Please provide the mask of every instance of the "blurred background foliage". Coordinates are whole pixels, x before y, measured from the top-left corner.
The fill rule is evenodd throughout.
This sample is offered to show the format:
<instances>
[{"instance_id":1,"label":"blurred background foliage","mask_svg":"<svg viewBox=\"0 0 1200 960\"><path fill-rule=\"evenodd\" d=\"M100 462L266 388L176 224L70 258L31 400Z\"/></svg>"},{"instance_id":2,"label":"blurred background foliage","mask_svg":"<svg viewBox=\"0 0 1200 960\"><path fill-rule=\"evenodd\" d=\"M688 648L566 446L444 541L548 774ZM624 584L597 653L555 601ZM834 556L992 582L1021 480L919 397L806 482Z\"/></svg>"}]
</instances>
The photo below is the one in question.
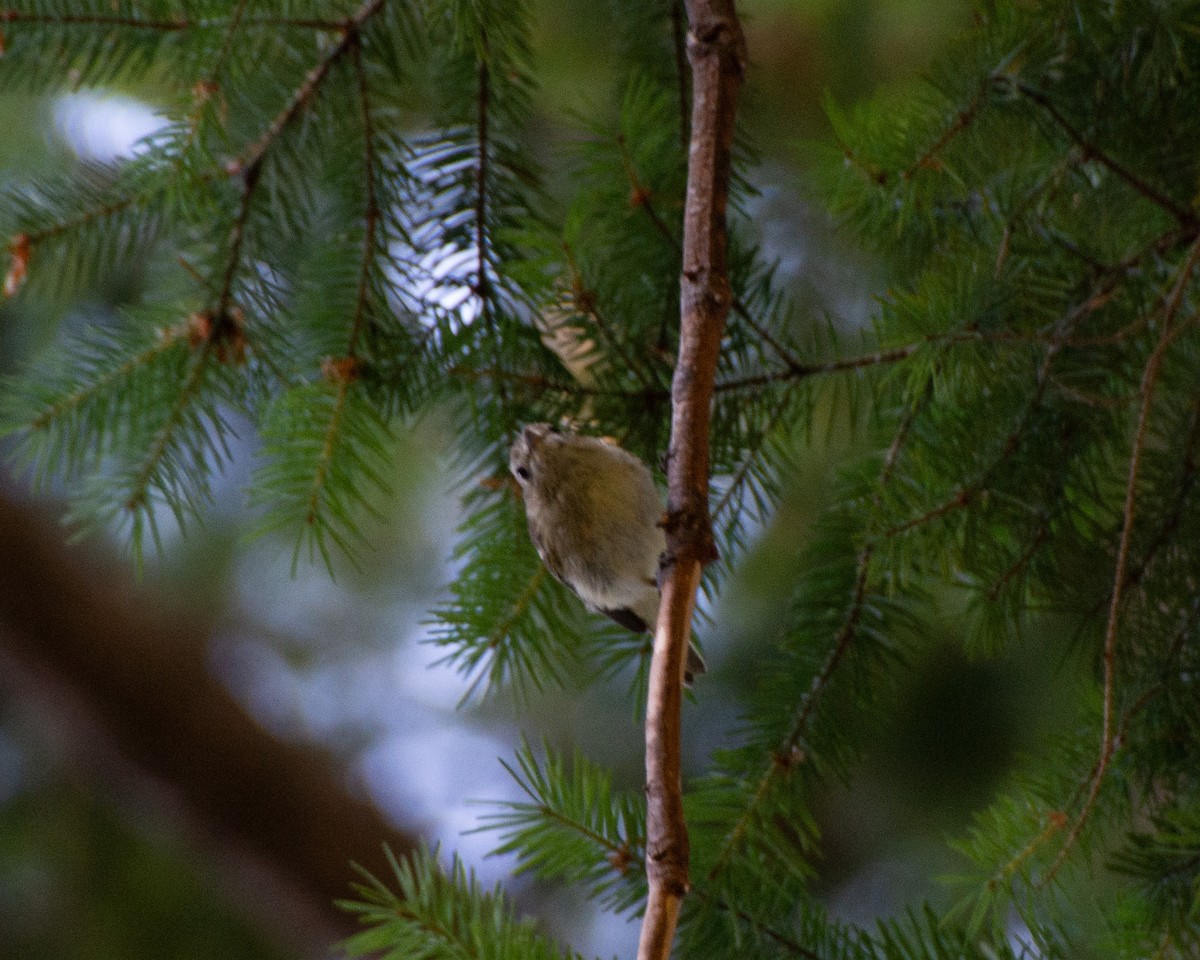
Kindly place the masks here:
<instances>
[{"instance_id":1,"label":"blurred background foliage","mask_svg":"<svg viewBox=\"0 0 1200 960\"><path fill-rule=\"evenodd\" d=\"M426 615L454 575L450 535L459 520L458 494L444 483L445 430L435 414L391 450L399 487L359 569L339 565L334 581L318 563L289 574L290 541L245 541L256 520L240 501L248 480L237 446L210 515L183 540L169 535L137 580L121 545L93 541L45 561L73 570L94 588L205 635L199 658L274 739L320 748L310 762L327 767L349 797L370 800L396 828L439 839L489 878L505 875L512 863L483 858L494 839L468 834L482 809L470 801L513 798L515 789L495 758L511 755L522 730L581 749L635 790L641 784L641 737L625 679L534 697L520 723L504 698L457 707L465 684L425 645ZM320 956L340 927L324 908L326 898L276 864L263 867L240 841L202 827L163 771L131 769L88 707L72 708L80 675L62 676L14 637L35 627L0 613L0 955L27 958L261 958ZM928 651L896 690L888 724L867 731L868 753L847 784L829 783L818 806L824 838L820 885L834 915L865 922L924 896L941 898L936 876L950 867L943 838L960 832L1019 756L1071 718L1069 691L1085 670L1033 640L997 661L974 662L963 655L953 601L947 603L944 644ZM751 62L742 122L761 159L749 174L759 194L751 203L768 259L779 258L781 280L800 302L826 310L849 329L864 323L887 280L886 266L849 247L808 189L809 156L832 135L821 105L826 96L846 107L869 95L899 96L972 19L970 0L751 0L741 3ZM772 665L759 654L787 614L779 600L832 473L859 441L848 423L827 422L829 442L805 447L776 515L713 610L703 634L712 670L684 715L690 763L698 770L736 718L736 703ZM19 182L28 175L110 157L141 131L158 93L153 86L52 96L0 96L0 182ZM572 133L555 125L563 111L593 112L625 78L615 75L610 23L624 5L612 0L535 0L538 139L548 162ZM115 307L137 300L149 281L142 263L128 262L94 281L64 316L35 300L0 302L0 368L7 374L57 341L68 328L105 322ZM519 904L584 953L629 954L637 925L592 915L577 895L526 879L517 883ZM8 473L1 488L11 516L34 517L36 535L57 542L65 533L25 491L23 478ZM4 564L38 577L32 554L9 549ZM549 169L549 188L561 192L568 186Z\"/></svg>"}]
</instances>

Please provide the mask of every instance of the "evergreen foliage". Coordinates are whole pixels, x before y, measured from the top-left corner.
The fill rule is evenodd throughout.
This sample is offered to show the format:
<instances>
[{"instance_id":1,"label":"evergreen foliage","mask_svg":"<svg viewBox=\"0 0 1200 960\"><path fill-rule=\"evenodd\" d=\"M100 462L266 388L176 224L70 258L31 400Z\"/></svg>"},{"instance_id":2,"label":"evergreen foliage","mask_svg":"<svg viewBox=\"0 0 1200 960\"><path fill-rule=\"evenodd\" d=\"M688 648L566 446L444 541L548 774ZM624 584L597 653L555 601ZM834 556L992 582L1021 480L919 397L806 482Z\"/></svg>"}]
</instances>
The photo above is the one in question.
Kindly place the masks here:
<instances>
[{"instance_id":1,"label":"evergreen foliage","mask_svg":"<svg viewBox=\"0 0 1200 960\"><path fill-rule=\"evenodd\" d=\"M345 946L351 956L372 955L397 960L416 957L431 960L459 960L464 957L478 957L493 960L558 960L563 957L574 958L579 954L565 954L537 932L531 922L517 919L499 891L483 892L474 877L457 859L443 872L434 852L422 851L402 863L392 857L394 893L386 883L368 874L359 892L362 899L345 905L372 927L350 939Z\"/></svg>"},{"instance_id":2,"label":"evergreen foliage","mask_svg":"<svg viewBox=\"0 0 1200 960\"><path fill-rule=\"evenodd\" d=\"M788 623L727 748L687 790L694 876L677 939L680 956L847 958L1194 956L1200 945L1198 449L1200 94L1200 2L1139 0L1122 3L998 2L918 93L831 116L839 140L821 174L832 208L892 265L893 284L864 343L801 315L781 293L743 215L736 218L732 257L736 300L718 374L713 440L713 510L723 562L710 569L708 589L718 586L773 509L820 410L859 424L867 451L845 473L798 563ZM183 526L205 512L234 417L253 423L263 437L252 491L268 529L292 531L299 552L356 554L387 487L390 431L438 405L453 411L468 518L460 537L461 576L435 619L435 640L482 691L504 686L529 694L559 680L579 657L611 673L645 647L583 616L536 561L504 464L518 423L570 419L657 464L666 446L678 300L687 97L672 2L616 15L615 40L629 75L611 112L585 118L570 156L554 158L566 199L552 197L532 140L530 12L519 0L206 3L30 0L0 7L0 86L27 89L135 81L153 83L172 122L133 160L11 190L0 197L0 228L12 239L7 289L17 297L68 302L81 283L133 258L147 262L146 295L111 328L90 328L3 389L3 426L40 479L67 479L82 519L127 527L136 549L167 511ZM811 885L821 840L811 807L815 785L851 772L863 749L853 735L950 607L964 611L970 651L988 657L1040 635L1052 614L1094 658L1095 683L1072 736L1045 747L961 836L960 903L947 913L922 905L871 930L829 919ZM528 797L487 821L524 868L554 882L579 884L605 908L636 913L644 892L644 806L589 760L524 749L509 769ZM447 873L426 853L365 887L355 908L369 925L351 951L428 957L561 955L453 863Z\"/></svg>"}]
</instances>

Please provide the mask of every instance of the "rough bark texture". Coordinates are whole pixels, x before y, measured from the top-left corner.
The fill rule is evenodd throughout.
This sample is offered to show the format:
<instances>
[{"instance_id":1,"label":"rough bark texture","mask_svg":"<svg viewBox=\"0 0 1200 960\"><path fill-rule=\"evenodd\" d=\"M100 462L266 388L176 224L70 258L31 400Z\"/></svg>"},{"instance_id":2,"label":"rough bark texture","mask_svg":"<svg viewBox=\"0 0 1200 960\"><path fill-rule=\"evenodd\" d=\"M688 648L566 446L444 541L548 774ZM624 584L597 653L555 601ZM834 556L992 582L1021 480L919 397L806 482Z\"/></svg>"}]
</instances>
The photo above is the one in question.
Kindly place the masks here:
<instances>
[{"instance_id":1,"label":"rough bark texture","mask_svg":"<svg viewBox=\"0 0 1200 960\"><path fill-rule=\"evenodd\" d=\"M412 848L414 838L395 829L372 804L351 794L330 758L313 749L281 742L259 726L208 670L208 625L193 611L153 606L98 552L62 548L60 528L0 495L0 669L9 663L0 693L35 699L41 711L71 726L69 768L118 801L150 802L170 815L193 838L198 857L232 886L231 891L258 920L276 918L276 931L309 953L352 929L347 918L332 902L351 894L352 860L384 875L388 869L380 845L387 840L400 855Z\"/></svg>"},{"instance_id":2,"label":"rough bark texture","mask_svg":"<svg viewBox=\"0 0 1200 960\"><path fill-rule=\"evenodd\" d=\"M683 672L694 604L703 566L715 556L708 506L709 442L712 397L721 340L732 297L728 274L726 213L736 101L744 66L744 40L732 0L689 0L687 51L693 78L693 102L683 246L680 349L672 387L672 424L668 463L668 548L649 685L646 725L646 755L648 814L647 861L649 893L638 953L639 960L658 960L669 957L681 902L688 888L688 841L682 806L680 716Z\"/></svg>"}]
</instances>

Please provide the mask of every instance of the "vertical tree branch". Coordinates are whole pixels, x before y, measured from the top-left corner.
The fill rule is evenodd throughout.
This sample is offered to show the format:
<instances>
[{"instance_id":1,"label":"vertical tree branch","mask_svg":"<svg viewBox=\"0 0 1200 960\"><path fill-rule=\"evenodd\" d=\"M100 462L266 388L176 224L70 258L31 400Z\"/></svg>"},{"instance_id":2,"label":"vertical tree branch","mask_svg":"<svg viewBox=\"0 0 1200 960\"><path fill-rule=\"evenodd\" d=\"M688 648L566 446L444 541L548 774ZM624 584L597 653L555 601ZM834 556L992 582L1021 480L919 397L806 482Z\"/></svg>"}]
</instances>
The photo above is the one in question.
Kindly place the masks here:
<instances>
[{"instance_id":1,"label":"vertical tree branch","mask_svg":"<svg viewBox=\"0 0 1200 960\"><path fill-rule=\"evenodd\" d=\"M704 565L716 556L708 507L709 443L712 398L721 339L732 300L727 261L728 236L726 216L736 102L744 67L744 40L732 0L686 0L689 23L687 50L693 76L693 101L681 285L681 331L679 353L672 388L672 423L668 462L667 550L662 575L662 597L651 664L646 721L646 756L648 813L646 862L649 892L638 951L638 960L663 960L669 956L682 899L688 888L688 841L682 806L680 719L683 671L696 593Z\"/></svg>"}]
</instances>

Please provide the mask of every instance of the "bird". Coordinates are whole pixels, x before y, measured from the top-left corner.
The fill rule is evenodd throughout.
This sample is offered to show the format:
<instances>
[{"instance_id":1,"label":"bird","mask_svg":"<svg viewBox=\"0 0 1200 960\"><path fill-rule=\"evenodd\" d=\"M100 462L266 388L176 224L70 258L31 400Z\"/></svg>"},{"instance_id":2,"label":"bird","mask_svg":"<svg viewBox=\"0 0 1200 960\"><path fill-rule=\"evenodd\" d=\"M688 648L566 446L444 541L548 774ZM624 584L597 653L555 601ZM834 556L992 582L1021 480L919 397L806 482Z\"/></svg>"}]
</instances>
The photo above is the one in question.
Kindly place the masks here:
<instances>
[{"instance_id":1,"label":"bird","mask_svg":"<svg viewBox=\"0 0 1200 960\"><path fill-rule=\"evenodd\" d=\"M633 632L654 631L660 602L657 572L667 542L661 523L664 505L647 464L615 443L602 438L558 430L545 423L526 424L510 448L509 469L522 492L530 537L540 558L552 575L575 593L590 611L602 613ZM688 685L708 668L694 645L689 643L684 680Z\"/></svg>"}]
</instances>

